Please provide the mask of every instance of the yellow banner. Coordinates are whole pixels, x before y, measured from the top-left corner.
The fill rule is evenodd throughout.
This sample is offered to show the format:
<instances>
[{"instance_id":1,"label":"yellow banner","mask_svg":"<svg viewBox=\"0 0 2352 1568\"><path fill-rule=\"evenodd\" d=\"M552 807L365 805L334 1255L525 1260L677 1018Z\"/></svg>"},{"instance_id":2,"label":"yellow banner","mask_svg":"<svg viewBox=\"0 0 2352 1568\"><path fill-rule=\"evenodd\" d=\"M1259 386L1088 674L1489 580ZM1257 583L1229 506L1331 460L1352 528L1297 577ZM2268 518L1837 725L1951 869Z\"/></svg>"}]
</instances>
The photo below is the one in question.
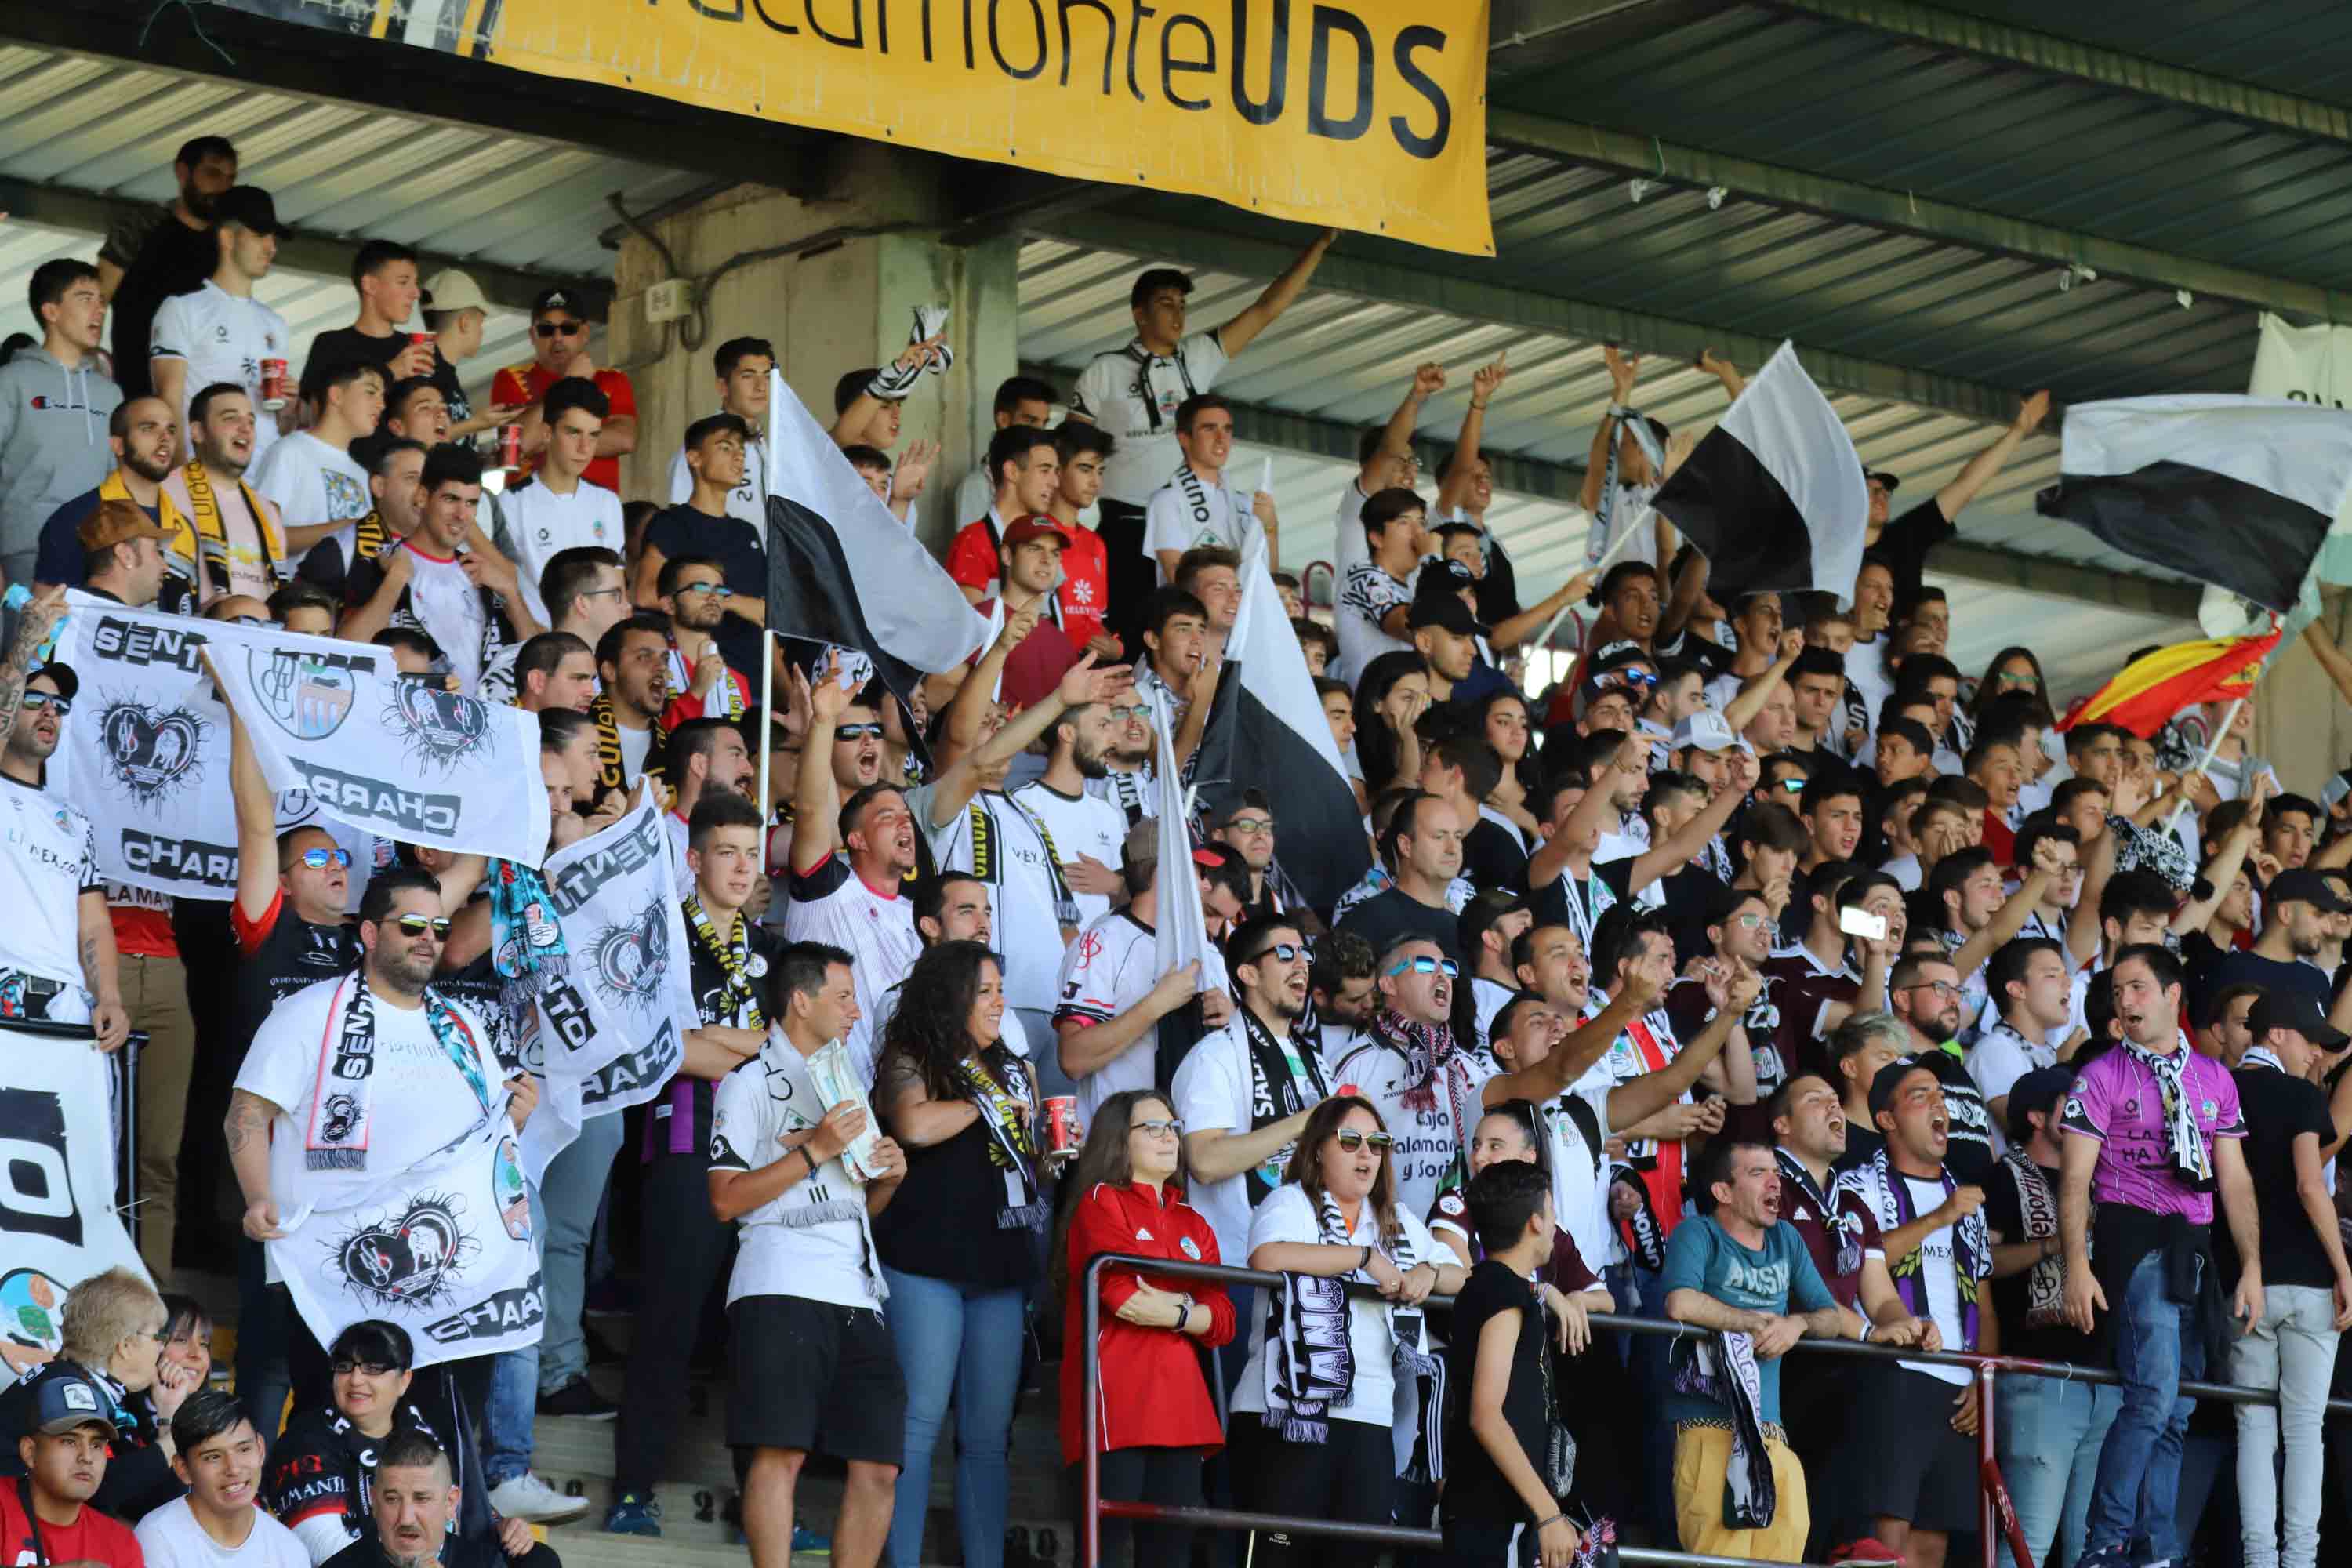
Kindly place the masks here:
<instances>
[{"instance_id":1,"label":"yellow banner","mask_svg":"<svg viewBox=\"0 0 2352 1568\"><path fill-rule=\"evenodd\" d=\"M1208 196L1258 214L1382 235L1450 251L1492 255L1485 151L1488 0L1196 0L1194 8L1142 0L501 0L486 17L489 58L522 70L627 88L697 105L1088 180Z\"/></svg>"}]
</instances>

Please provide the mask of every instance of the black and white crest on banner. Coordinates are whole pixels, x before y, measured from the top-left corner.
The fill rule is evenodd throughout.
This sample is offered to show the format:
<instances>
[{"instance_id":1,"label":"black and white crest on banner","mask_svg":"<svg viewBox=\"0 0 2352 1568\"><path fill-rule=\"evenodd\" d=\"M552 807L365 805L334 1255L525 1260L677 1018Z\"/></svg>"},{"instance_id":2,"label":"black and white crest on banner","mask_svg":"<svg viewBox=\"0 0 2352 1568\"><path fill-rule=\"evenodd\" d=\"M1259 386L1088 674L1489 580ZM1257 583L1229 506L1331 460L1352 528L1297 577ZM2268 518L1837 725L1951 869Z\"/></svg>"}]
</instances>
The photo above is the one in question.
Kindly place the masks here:
<instances>
[{"instance_id":1,"label":"black and white crest on banner","mask_svg":"<svg viewBox=\"0 0 2352 1568\"><path fill-rule=\"evenodd\" d=\"M202 775L201 748L210 722L186 707L158 708L109 692L99 722L109 774L119 790L142 805L152 805L195 783Z\"/></svg>"},{"instance_id":2,"label":"black and white crest on banner","mask_svg":"<svg viewBox=\"0 0 2352 1568\"><path fill-rule=\"evenodd\" d=\"M299 741L314 742L332 736L349 716L356 699L356 670L373 668L373 659L363 661L304 649L247 647L247 672L268 716L289 735Z\"/></svg>"},{"instance_id":3,"label":"black and white crest on banner","mask_svg":"<svg viewBox=\"0 0 2352 1568\"><path fill-rule=\"evenodd\" d=\"M396 1213L388 1211L353 1226L337 1245L337 1263L350 1291L369 1308L424 1310L452 1299L465 1263L480 1251L480 1242L462 1225L463 1200L450 1194L419 1194Z\"/></svg>"},{"instance_id":4,"label":"black and white crest on banner","mask_svg":"<svg viewBox=\"0 0 2352 1568\"><path fill-rule=\"evenodd\" d=\"M663 977L670 961L667 904L658 901L649 903L634 921L605 925L593 939L590 949L597 987L608 1004L641 1014L660 1005Z\"/></svg>"},{"instance_id":5,"label":"black and white crest on banner","mask_svg":"<svg viewBox=\"0 0 2352 1568\"><path fill-rule=\"evenodd\" d=\"M454 772L459 763L496 744L486 706L477 700L407 678L392 681L383 711L386 727L404 742L418 763L432 763L446 773Z\"/></svg>"}]
</instances>

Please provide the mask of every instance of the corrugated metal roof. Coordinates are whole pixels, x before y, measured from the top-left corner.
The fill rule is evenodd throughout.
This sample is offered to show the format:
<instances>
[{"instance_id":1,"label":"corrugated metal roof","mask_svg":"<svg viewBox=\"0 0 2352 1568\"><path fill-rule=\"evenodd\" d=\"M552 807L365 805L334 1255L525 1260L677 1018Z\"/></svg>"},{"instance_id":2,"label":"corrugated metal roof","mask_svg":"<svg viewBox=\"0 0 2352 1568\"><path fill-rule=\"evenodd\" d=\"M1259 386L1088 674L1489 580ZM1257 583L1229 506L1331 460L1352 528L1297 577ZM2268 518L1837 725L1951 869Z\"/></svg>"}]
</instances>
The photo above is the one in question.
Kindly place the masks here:
<instances>
[{"instance_id":1,"label":"corrugated metal roof","mask_svg":"<svg viewBox=\"0 0 2352 1568\"><path fill-rule=\"evenodd\" d=\"M709 183L706 178L654 164L624 162L554 142L308 96L260 90L232 79L198 77L25 45L0 44L0 174L97 195L160 204L176 195L171 161L177 148L197 134L226 134L239 148L241 179L270 190L281 219L306 232L336 237L389 238L433 252L569 278L609 278L612 259L597 237L614 221L604 196L617 190L635 211L667 202Z\"/></svg>"},{"instance_id":2,"label":"corrugated metal roof","mask_svg":"<svg viewBox=\"0 0 2352 1568\"><path fill-rule=\"evenodd\" d=\"M1570 103L1580 118L1647 133L1659 126L1664 93L1677 139L1763 160L2233 264L2258 256L2265 271L2327 286L2352 287L2352 256L2342 243L2342 220L2352 208L2352 148L2050 72L2038 71L1761 5L1742 5L1654 30L1633 41L1497 85L1496 101L1537 112ZM2144 8L2126 47L2137 53L2178 7ZM2244 45L2262 33L2231 6L2207 23ZM2342 56L2315 69L2341 75ZM2282 52L2311 53L2301 39Z\"/></svg>"}]
</instances>

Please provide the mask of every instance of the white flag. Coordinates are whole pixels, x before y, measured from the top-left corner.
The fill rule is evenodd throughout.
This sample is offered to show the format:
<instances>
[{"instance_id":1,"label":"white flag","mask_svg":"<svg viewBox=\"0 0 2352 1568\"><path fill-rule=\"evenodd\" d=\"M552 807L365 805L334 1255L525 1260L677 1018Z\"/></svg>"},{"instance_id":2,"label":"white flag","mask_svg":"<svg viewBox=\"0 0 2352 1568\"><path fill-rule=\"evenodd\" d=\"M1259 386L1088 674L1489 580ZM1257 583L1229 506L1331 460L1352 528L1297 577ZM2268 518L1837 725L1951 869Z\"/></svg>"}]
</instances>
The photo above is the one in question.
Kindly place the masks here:
<instances>
[{"instance_id":1,"label":"white flag","mask_svg":"<svg viewBox=\"0 0 2352 1568\"><path fill-rule=\"evenodd\" d=\"M62 1305L68 1289L91 1275L121 1265L145 1279L147 1274L118 1214L106 1058L85 1040L59 1039L0 1026L0 1059L6 1062L0 1089L0 1380L9 1381L56 1354L62 1342Z\"/></svg>"}]
</instances>

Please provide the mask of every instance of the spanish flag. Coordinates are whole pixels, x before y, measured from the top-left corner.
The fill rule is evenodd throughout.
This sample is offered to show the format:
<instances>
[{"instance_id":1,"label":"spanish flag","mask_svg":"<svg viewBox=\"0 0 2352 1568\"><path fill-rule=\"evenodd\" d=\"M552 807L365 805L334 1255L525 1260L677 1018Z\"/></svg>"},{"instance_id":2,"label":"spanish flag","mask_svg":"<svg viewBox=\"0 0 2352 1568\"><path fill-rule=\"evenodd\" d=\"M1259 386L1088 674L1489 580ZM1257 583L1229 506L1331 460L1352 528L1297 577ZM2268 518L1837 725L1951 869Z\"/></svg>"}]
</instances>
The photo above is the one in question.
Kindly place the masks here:
<instances>
[{"instance_id":1,"label":"spanish flag","mask_svg":"<svg viewBox=\"0 0 2352 1568\"><path fill-rule=\"evenodd\" d=\"M2280 628L2274 624L2271 631L2260 637L2200 639L2161 647L2133 661L2095 692L2074 703L2056 726L2062 732L2082 722L2115 725L2142 737L2151 736L2183 708L2195 703L2249 696L2263 663L2280 640Z\"/></svg>"}]
</instances>

